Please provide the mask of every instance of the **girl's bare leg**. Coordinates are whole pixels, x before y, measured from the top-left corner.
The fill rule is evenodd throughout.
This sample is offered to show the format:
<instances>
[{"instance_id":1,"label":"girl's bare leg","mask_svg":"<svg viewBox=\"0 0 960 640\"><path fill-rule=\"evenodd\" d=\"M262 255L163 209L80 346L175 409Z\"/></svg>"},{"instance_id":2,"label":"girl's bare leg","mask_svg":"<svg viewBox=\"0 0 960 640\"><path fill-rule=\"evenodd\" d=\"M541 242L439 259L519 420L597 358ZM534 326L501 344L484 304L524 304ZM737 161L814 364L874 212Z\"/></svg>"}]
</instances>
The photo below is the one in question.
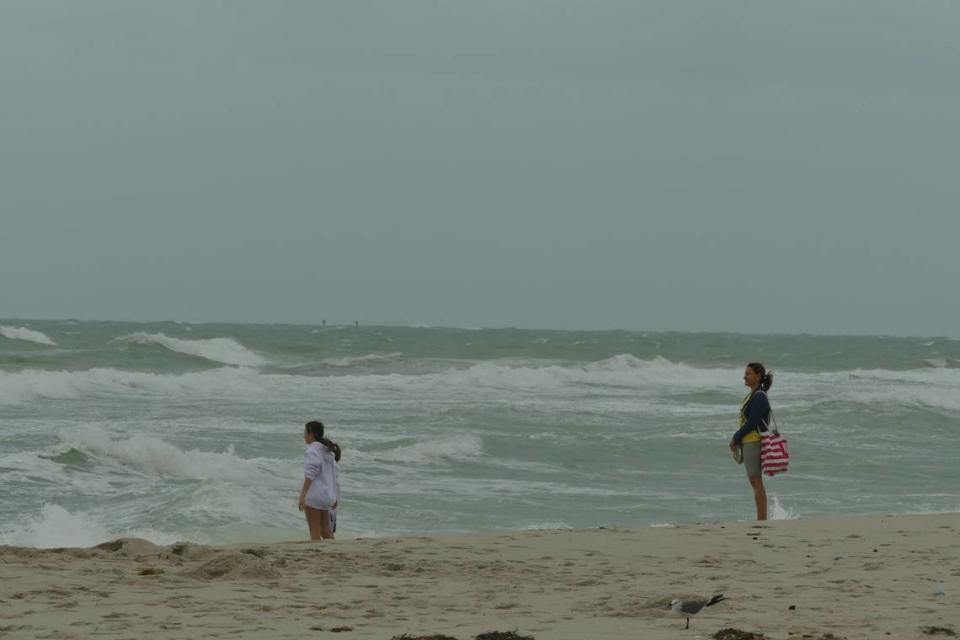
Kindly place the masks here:
<instances>
[{"instance_id":1,"label":"girl's bare leg","mask_svg":"<svg viewBox=\"0 0 960 640\"><path fill-rule=\"evenodd\" d=\"M750 476L749 480L752 487L753 488L757 512L757 520L760 521L767 520L767 497L761 476Z\"/></svg>"},{"instance_id":2,"label":"girl's bare leg","mask_svg":"<svg viewBox=\"0 0 960 640\"><path fill-rule=\"evenodd\" d=\"M323 536L322 521L325 516L329 522L327 512L315 509L311 507L305 506L304 511L309 529L311 540L320 540Z\"/></svg>"},{"instance_id":3,"label":"girl's bare leg","mask_svg":"<svg viewBox=\"0 0 960 640\"><path fill-rule=\"evenodd\" d=\"M320 524L321 528L321 534L324 539L333 539L335 538L329 511L319 511L321 518Z\"/></svg>"}]
</instances>

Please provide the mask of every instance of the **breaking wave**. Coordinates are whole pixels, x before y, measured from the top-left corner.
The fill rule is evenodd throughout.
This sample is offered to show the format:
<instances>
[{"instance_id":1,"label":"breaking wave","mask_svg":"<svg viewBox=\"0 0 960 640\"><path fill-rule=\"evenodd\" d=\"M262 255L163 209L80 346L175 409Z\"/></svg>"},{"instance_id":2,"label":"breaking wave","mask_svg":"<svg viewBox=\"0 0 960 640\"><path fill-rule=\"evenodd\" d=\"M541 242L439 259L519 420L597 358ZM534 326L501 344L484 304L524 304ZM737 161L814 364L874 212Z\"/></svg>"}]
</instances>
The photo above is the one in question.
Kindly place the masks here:
<instances>
[{"instance_id":1,"label":"breaking wave","mask_svg":"<svg viewBox=\"0 0 960 640\"><path fill-rule=\"evenodd\" d=\"M186 340L167 336L162 333L153 334L140 332L119 339L142 345L155 344L176 352L209 360L218 363L239 366L256 367L271 364L268 360L260 355L248 349L232 338L215 338Z\"/></svg>"},{"instance_id":2,"label":"breaking wave","mask_svg":"<svg viewBox=\"0 0 960 640\"><path fill-rule=\"evenodd\" d=\"M156 543L169 544L176 541L176 536L141 528L126 529L109 526L93 515L79 511L71 512L59 505L47 503L43 505L38 514L22 516L8 528L0 531L0 544L46 548L69 547L89 547L108 540L120 537L132 537L147 538Z\"/></svg>"},{"instance_id":3,"label":"breaking wave","mask_svg":"<svg viewBox=\"0 0 960 640\"><path fill-rule=\"evenodd\" d=\"M105 368L71 371L22 370L14 372L0 371L0 404L18 404L40 399L70 399L90 397L182 397L295 403L314 397L337 398L341 403L358 405L379 402L435 401L444 405L451 402L516 403L529 407L540 403L549 410L587 401L608 411L647 412L663 408L672 414L709 415L726 397L741 396L740 369L700 368L659 358L642 360L626 354L590 363L538 363L534 361L490 361L428 373L355 373L344 375L296 375L264 372L250 367L222 367L196 372L161 374ZM960 383L960 369L917 369L904 371L860 370L809 374L781 372L775 390L778 406L801 407L839 398L850 402L895 407L917 407L954 414L960 412L960 402L953 391ZM689 394L700 398L694 402L675 397Z\"/></svg>"},{"instance_id":4,"label":"breaking wave","mask_svg":"<svg viewBox=\"0 0 960 640\"><path fill-rule=\"evenodd\" d=\"M274 476L266 471L267 462L241 458L231 444L221 451L184 450L157 437L141 434L129 437L119 437L114 433L98 427L87 427L82 429L65 430L60 433L61 441L71 449L90 456L100 461L119 465L141 475L196 480L223 480L241 483L268 483Z\"/></svg>"},{"instance_id":5,"label":"breaking wave","mask_svg":"<svg viewBox=\"0 0 960 640\"><path fill-rule=\"evenodd\" d=\"M260 394L259 375L255 370L223 367L206 371L173 375L123 371L110 368L97 368L84 371L56 371L28 370L17 372L0 371L0 404L17 404L40 399L70 399L96 396L139 395L205 397L235 396L239 394Z\"/></svg>"},{"instance_id":6,"label":"breaking wave","mask_svg":"<svg viewBox=\"0 0 960 640\"><path fill-rule=\"evenodd\" d=\"M44 333L23 327L4 326L0 324L0 335L11 340L20 340L40 344L52 346L56 346L56 343Z\"/></svg>"}]
</instances>

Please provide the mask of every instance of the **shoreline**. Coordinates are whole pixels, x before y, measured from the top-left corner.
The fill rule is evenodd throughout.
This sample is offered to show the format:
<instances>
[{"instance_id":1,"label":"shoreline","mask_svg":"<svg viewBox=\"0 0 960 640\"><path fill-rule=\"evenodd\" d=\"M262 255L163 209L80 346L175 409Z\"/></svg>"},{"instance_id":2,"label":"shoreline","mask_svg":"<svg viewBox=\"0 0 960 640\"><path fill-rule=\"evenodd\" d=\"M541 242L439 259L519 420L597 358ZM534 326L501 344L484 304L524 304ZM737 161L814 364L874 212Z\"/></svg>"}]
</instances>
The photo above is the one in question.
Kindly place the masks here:
<instances>
[{"instance_id":1,"label":"shoreline","mask_svg":"<svg viewBox=\"0 0 960 640\"><path fill-rule=\"evenodd\" d=\"M0 638L125 638L149 636L156 638L389 638L406 633L413 637L442 634L465 640L487 631L512 631L539 639L711 637L718 630L730 627L777 638L931 638L922 628L960 630L960 512L934 515L832 517L747 523L716 523L630 529L542 530L478 534L346 539L317 543L302 541L208 547L185 542L161 547L143 540L125 539L85 549L0 548ZM668 609L671 598L725 593L726 600L692 619L690 629Z\"/></svg>"}]
</instances>

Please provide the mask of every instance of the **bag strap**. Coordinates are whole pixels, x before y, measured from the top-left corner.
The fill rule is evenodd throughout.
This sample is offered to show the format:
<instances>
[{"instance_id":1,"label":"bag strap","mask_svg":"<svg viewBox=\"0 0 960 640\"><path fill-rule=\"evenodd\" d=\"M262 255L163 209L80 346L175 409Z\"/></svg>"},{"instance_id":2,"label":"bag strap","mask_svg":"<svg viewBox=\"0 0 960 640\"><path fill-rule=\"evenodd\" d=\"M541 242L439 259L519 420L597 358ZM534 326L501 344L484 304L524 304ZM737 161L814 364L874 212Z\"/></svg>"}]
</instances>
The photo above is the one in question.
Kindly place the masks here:
<instances>
[{"instance_id":1,"label":"bag strap","mask_svg":"<svg viewBox=\"0 0 960 640\"><path fill-rule=\"evenodd\" d=\"M771 433L779 436L779 430L775 420L774 413L770 405L769 412L770 420L763 422L764 427ZM753 396L758 393L763 393L766 397L766 393L763 389L758 388L749 395L750 401L752 401ZM770 427L771 421L774 425L772 429ZM759 427L757 429L758 433L760 432ZM769 399L768 401L768 407L769 405Z\"/></svg>"},{"instance_id":2,"label":"bag strap","mask_svg":"<svg viewBox=\"0 0 960 640\"><path fill-rule=\"evenodd\" d=\"M770 413L770 421L766 422L765 425L768 431L776 435L779 435L779 431L774 415L773 411L771 406ZM774 423L773 424L773 429L770 429L770 422Z\"/></svg>"}]
</instances>

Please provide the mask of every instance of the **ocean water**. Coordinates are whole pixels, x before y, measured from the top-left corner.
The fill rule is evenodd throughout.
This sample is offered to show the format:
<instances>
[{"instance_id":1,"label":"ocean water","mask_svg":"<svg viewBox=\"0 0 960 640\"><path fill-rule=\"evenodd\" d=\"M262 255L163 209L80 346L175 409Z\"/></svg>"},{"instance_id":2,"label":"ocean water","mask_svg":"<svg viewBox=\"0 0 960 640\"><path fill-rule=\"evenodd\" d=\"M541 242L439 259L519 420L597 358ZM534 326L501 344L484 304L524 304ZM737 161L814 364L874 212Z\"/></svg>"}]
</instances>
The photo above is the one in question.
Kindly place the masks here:
<instances>
[{"instance_id":1,"label":"ocean water","mask_svg":"<svg viewBox=\"0 0 960 640\"><path fill-rule=\"evenodd\" d=\"M302 470L304 421L320 418L344 449L339 535L349 537L576 527L628 527L751 519L754 511L747 479L726 448L743 398L742 373L745 362L761 359L777 372L771 398L779 428L788 437L793 458L789 474L766 480L775 519L826 515L924 513L960 510L960 341L943 338L839 337L401 327L308 326L0 320L0 544L35 546L87 546L122 536L139 536L161 544L181 540L211 543L304 539L308 532L296 505Z\"/></svg>"}]
</instances>

